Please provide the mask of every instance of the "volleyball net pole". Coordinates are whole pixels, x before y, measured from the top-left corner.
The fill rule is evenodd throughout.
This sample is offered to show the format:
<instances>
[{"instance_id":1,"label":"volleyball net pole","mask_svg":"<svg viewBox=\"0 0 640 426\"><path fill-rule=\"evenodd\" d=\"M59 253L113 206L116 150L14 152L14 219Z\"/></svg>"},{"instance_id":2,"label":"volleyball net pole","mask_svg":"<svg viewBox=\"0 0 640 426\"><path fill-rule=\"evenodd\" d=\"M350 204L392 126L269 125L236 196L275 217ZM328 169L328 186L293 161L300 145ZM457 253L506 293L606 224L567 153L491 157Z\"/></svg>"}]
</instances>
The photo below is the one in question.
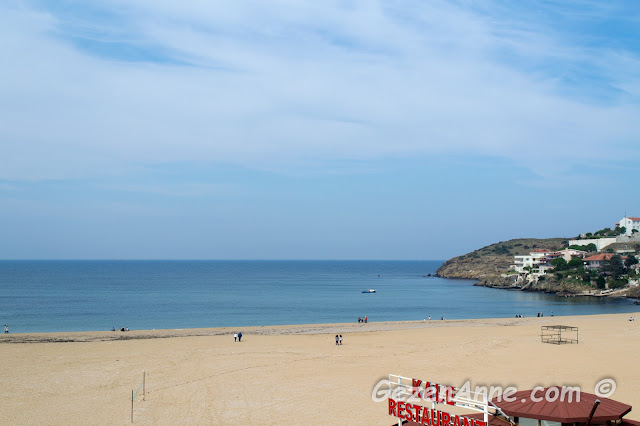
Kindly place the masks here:
<instances>
[{"instance_id":1,"label":"volleyball net pole","mask_svg":"<svg viewBox=\"0 0 640 426\"><path fill-rule=\"evenodd\" d=\"M131 393L131 423L135 422L134 421L133 419L134 403L135 399L137 396L140 390L142 390L143 401L145 401L146 395L146 391L145 382L146 374L144 370L143 372L143 376L142 381L135 392L132 389Z\"/></svg>"}]
</instances>

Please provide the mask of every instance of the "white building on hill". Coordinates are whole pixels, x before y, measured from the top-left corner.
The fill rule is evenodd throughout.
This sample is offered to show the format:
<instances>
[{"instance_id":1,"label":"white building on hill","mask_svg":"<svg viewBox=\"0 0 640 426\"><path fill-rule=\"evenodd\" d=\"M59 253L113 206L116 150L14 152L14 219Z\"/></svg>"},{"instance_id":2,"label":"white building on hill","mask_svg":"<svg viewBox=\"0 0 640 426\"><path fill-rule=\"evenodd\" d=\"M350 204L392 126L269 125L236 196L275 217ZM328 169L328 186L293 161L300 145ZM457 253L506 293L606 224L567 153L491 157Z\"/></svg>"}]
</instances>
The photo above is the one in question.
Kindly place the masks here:
<instances>
[{"instance_id":1,"label":"white building on hill","mask_svg":"<svg viewBox=\"0 0 640 426\"><path fill-rule=\"evenodd\" d=\"M575 257L583 258L587 253L583 251L571 249L566 249L558 251L554 251L546 249L538 249L533 251L528 255L522 255L514 256L514 265L511 266L513 270L520 274L530 273L535 274L544 274L548 270L553 268L551 261L556 258L562 257L568 262ZM528 270L524 268L529 268Z\"/></svg>"},{"instance_id":2,"label":"white building on hill","mask_svg":"<svg viewBox=\"0 0 640 426\"><path fill-rule=\"evenodd\" d=\"M548 260L548 261L552 260L556 258L562 257L568 262L577 257L580 258L584 258L588 252L579 250L571 249L568 248L566 249L549 253L544 259Z\"/></svg>"},{"instance_id":3,"label":"white building on hill","mask_svg":"<svg viewBox=\"0 0 640 426\"><path fill-rule=\"evenodd\" d=\"M624 217L615 225L626 228L626 232L625 235L631 236L634 232L632 231L636 230L636 233L640 233L640 217Z\"/></svg>"},{"instance_id":4,"label":"white building on hill","mask_svg":"<svg viewBox=\"0 0 640 426\"><path fill-rule=\"evenodd\" d=\"M514 265L512 265L512 269L519 273L529 272L524 268L530 268L531 271L539 272L539 268L541 263L541 259L545 258L551 251L547 249L537 249L532 251L529 255L520 255L514 256Z\"/></svg>"}]
</instances>

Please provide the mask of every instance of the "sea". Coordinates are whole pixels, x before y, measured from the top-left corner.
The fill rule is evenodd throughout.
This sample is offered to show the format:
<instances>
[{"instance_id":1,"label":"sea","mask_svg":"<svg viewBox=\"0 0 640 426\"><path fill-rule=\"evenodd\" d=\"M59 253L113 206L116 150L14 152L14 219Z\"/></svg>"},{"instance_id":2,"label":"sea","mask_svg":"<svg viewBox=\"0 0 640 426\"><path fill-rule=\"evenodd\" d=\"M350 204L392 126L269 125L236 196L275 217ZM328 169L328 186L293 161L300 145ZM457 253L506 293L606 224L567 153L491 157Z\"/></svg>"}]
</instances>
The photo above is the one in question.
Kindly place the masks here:
<instances>
[{"instance_id":1,"label":"sea","mask_svg":"<svg viewBox=\"0 0 640 426\"><path fill-rule=\"evenodd\" d=\"M440 319L512 318L520 314L528 318L541 312L546 316L581 315L614 313L637 313L640 308L628 299L593 298L564 298L540 293L502 290L474 286L474 281L437 278L432 276L443 261L232 261L123 261L6 261L0 261L0 325L8 324L12 333L110 330L125 327L132 329L169 329L274 325L356 322L358 317L367 316L370 322ZM361 293L369 288L376 289L375 293Z\"/></svg>"}]
</instances>

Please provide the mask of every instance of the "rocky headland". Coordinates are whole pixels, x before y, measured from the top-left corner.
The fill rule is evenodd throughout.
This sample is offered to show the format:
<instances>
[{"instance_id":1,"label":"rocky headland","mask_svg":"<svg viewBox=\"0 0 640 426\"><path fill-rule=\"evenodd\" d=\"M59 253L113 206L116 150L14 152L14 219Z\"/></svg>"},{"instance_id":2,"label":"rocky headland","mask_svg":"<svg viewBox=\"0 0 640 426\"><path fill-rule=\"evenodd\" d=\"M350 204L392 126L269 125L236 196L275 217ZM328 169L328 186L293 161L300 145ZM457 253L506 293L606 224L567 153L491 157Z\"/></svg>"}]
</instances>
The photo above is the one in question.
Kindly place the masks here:
<instances>
[{"instance_id":1,"label":"rocky headland","mask_svg":"<svg viewBox=\"0 0 640 426\"><path fill-rule=\"evenodd\" d=\"M554 274L546 274L543 278L533 281L517 281L518 275L508 273L514 263L514 255L527 255L536 249L561 250L568 247L569 238L530 239L523 238L495 243L458 257L450 259L443 263L437 271L436 275L445 278L469 279L478 281L475 285L496 288L518 290L538 291L568 296L575 295L596 295L593 288L586 285L579 276L566 275L559 278ZM608 291L597 295L640 297L640 287L616 291Z\"/></svg>"},{"instance_id":2,"label":"rocky headland","mask_svg":"<svg viewBox=\"0 0 640 426\"><path fill-rule=\"evenodd\" d=\"M446 261L437 271L437 275L444 278L472 279L482 281L494 281L509 270L510 265L513 265L515 255L528 255L532 250L539 249L560 250L567 247L569 238L523 239L510 240L489 245L461 256L455 257Z\"/></svg>"}]
</instances>

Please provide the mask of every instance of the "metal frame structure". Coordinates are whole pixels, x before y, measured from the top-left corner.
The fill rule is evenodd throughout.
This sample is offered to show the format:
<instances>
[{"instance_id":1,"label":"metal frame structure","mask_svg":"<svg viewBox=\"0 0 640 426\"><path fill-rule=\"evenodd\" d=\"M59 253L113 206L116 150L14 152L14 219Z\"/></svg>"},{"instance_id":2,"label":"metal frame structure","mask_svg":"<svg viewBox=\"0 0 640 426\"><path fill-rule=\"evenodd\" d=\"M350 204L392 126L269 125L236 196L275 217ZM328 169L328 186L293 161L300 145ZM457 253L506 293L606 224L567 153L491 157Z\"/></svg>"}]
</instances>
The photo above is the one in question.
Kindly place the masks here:
<instances>
[{"instance_id":1,"label":"metal frame structure","mask_svg":"<svg viewBox=\"0 0 640 426\"><path fill-rule=\"evenodd\" d=\"M486 394L473 391L469 391L469 396L465 390L464 394L457 394L460 389L453 387L449 387L454 392L453 405L455 406L483 413L483 420L488 426L489 418L489 404L499 411L499 408L490 402ZM401 399L410 397L415 394L417 388L422 395L426 390L424 381L418 388L413 386L413 381L411 378L390 374L389 379L390 393ZM424 399L425 402L431 402L433 409L437 409L438 404L446 405L448 404L439 403L432 399ZM440 400L446 399L445 388L440 388ZM398 419L398 425L402 426L402 419Z\"/></svg>"},{"instance_id":2,"label":"metal frame structure","mask_svg":"<svg viewBox=\"0 0 640 426\"><path fill-rule=\"evenodd\" d=\"M553 325L551 326L541 326L541 340L543 343L562 344L566 344L579 343L578 334L578 327L567 326L561 325ZM566 336L567 333L575 333L575 338ZM565 334L563 337L563 332Z\"/></svg>"}]
</instances>

